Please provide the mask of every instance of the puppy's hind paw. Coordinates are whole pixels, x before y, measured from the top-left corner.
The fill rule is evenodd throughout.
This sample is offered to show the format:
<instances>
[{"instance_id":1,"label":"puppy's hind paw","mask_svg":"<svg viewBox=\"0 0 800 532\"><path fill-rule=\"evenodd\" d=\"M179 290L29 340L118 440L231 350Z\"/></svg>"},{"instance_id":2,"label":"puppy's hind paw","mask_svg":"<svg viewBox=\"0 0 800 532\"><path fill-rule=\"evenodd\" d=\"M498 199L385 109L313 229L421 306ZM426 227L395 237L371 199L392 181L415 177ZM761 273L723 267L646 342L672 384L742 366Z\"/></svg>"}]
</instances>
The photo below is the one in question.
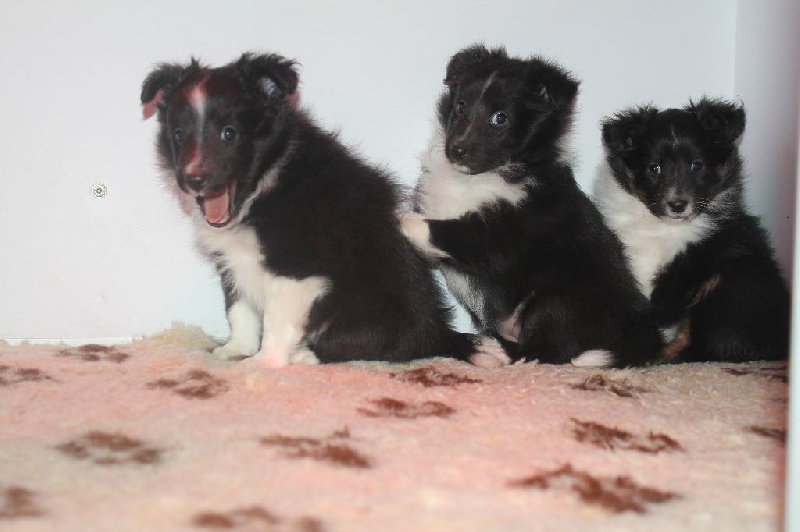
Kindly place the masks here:
<instances>
[{"instance_id":1,"label":"puppy's hind paw","mask_svg":"<svg viewBox=\"0 0 800 532\"><path fill-rule=\"evenodd\" d=\"M470 362L477 366L487 368L498 368L510 364L510 358L501 345L495 339L488 337L481 337L475 344L476 351L470 357Z\"/></svg>"},{"instance_id":2,"label":"puppy's hind paw","mask_svg":"<svg viewBox=\"0 0 800 532\"><path fill-rule=\"evenodd\" d=\"M290 355L289 360L289 364L312 365L319 365L320 361L317 357L314 352L307 348L303 348Z\"/></svg>"},{"instance_id":3,"label":"puppy's hind paw","mask_svg":"<svg viewBox=\"0 0 800 532\"><path fill-rule=\"evenodd\" d=\"M610 367L614 361L614 353L610 351L597 349L598 350L587 350L571 360L571 365L578 367Z\"/></svg>"}]
</instances>

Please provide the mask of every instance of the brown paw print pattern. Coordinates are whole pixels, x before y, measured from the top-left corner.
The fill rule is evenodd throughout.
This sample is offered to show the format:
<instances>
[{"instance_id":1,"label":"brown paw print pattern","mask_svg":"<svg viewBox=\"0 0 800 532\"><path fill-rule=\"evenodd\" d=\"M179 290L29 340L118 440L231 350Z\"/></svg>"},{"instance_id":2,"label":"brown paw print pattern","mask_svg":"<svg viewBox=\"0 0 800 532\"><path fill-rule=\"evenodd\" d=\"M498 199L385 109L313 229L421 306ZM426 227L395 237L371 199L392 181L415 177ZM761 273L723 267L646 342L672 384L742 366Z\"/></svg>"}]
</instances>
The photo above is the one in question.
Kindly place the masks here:
<instances>
[{"instance_id":1,"label":"brown paw print pattern","mask_svg":"<svg viewBox=\"0 0 800 532\"><path fill-rule=\"evenodd\" d=\"M274 434L260 439L260 445L281 449L285 457L294 459L309 458L314 460L348 468L361 469L367 469L373 466L372 460L345 442L351 438L349 429L345 427L344 429L337 431L325 438L299 437L286 436L281 434Z\"/></svg>"},{"instance_id":2,"label":"brown paw print pattern","mask_svg":"<svg viewBox=\"0 0 800 532\"><path fill-rule=\"evenodd\" d=\"M96 344L87 344L74 349L65 349L58 352L55 356L64 357L70 357L85 362L110 362L120 364L126 361L131 355L119 351L116 347Z\"/></svg>"},{"instance_id":3,"label":"brown paw print pattern","mask_svg":"<svg viewBox=\"0 0 800 532\"><path fill-rule=\"evenodd\" d=\"M4 520L14 520L24 518L42 517L45 513L37 502L37 496L36 492L20 486L9 486L11 487L0 488L0 523Z\"/></svg>"},{"instance_id":4,"label":"brown paw print pattern","mask_svg":"<svg viewBox=\"0 0 800 532\"><path fill-rule=\"evenodd\" d=\"M446 404L436 401L427 401L416 404L385 397L376 399L370 400L371 408L359 408L356 410L364 416L376 418L388 418L411 419L431 417L447 418L457 411Z\"/></svg>"},{"instance_id":5,"label":"brown paw print pattern","mask_svg":"<svg viewBox=\"0 0 800 532\"><path fill-rule=\"evenodd\" d=\"M601 507L615 514L626 512L646 513L648 504L665 503L680 497L674 493L640 485L627 476L605 477L595 477L588 473L574 469L571 464L566 464L560 468L510 482L509 486L517 488L533 488L543 490L569 491L575 493L586 504Z\"/></svg>"},{"instance_id":6,"label":"brown paw print pattern","mask_svg":"<svg viewBox=\"0 0 800 532\"><path fill-rule=\"evenodd\" d=\"M642 394L652 392L649 389L633 385L626 379L615 379L599 374L597 374L586 379L583 383L570 385L572 389L588 391L603 391L617 396L623 398L632 398L637 397Z\"/></svg>"},{"instance_id":7,"label":"brown paw print pattern","mask_svg":"<svg viewBox=\"0 0 800 532\"><path fill-rule=\"evenodd\" d=\"M161 463L164 450L149 445L142 441L119 433L92 431L80 437L57 446L57 450L66 455L77 460L86 460L98 465L109 466L128 464L148 465Z\"/></svg>"},{"instance_id":8,"label":"brown paw print pattern","mask_svg":"<svg viewBox=\"0 0 800 532\"><path fill-rule=\"evenodd\" d=\"M774 440L785 445L787 436L785 429L777 429L754 425L746 428L746 430L751 433L765 438Z\"/></svg>"},{"instance_id":9,"label":"brown paw print pattern","mask_svg":"<svg viewBox=\"0 0 800 532\"><path fill-rule=\"evenodd\" d=\"M56 381L55 379L39 369L26 367L13 367L6 365L0 365L0 387L11 386L23 383L29 383L47 381Z\"/></svg>"},{"instance_id":10,"label":"brown paw print pattern","mask_svg":"<svg viewBox=\"0 0 800 532\"><path fill-rule=\"evenodd\" d=\"M475 379L452 373L441 372L436 368L432 366L426 366L411 370L395 373L389 373L390 377L403 382L422 385L424 387L452 387L464 384L474 384L483 382L479 379Z\"/></svg>"},{"instance_id":11,"label":"brown paw print pattern","mask_svg":"<svg viewBox=\"0 0 800 532\"><path fill-rule=\"evenodd\" d=\"M251 506L224 512L204 512L196 515L192 520L192 525L197 528L219 530L253 530L274 531L281 530L289 532L323 532L324 528L318 519L310 517L304 517L294 520L281 519L272 512L260 506Z\"/></svg>"},{"instance_id":12,"label":"brown paw print pattern","mask_svg":"<svg viewBox=\"0 0 800 532\"><path fill-rule=\"evenodd\" d=\"M788 383L788 365L776 365L778 366L756 367L723 368L722 371L731 375L738 376L746 376L753 375L784 383Z\"/></svg>"},{"instance_id":13,"label":"brown paw print pattern","mask_svg":"<svg viewBox=\"0 0 800 532\"><path fill-rule=\"evenodd\" d=\"M683 451L681 445L674 439L664 434L650 432L643 435L636 435L630 432L613 427L609 427L595 422L579 420L572 418L572 432L575 439L582 443L586 443L605 450L628 450L651 454L658 454L662 452Z\"/></svg>"},{"instance_id":14,"label":"brown paw print pattern","mask_svg":"<svg viewBox=\"0 0 800 532\"><path fill-rule=\"evenodd\" d=\"M215 377L206 371L202 370L192 370L181 376L174 378L164 378L148 383L148 387L152 388L169 390L174 393L182 397L189 399L212 399L228 391L229 385L225 380Z\"/></svg>"}]
</instances>

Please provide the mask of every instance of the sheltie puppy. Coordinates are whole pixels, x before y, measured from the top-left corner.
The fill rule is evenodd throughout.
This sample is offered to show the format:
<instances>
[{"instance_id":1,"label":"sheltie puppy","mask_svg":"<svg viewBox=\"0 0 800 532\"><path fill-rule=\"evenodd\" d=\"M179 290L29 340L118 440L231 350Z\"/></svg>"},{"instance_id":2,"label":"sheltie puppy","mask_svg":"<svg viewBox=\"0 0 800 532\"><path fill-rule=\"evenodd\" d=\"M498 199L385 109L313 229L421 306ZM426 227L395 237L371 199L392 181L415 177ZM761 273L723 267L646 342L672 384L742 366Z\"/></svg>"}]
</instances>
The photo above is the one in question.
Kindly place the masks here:
<instances>
[{"instance_id":1,"label":"sheltie puppy","mask_svg":"<svg viewBox=\"0 0 800 532\"><path fill-rule=\"evenodd\" d=\"M685 335L684 348L672 351L674 361L738 361L784 359L788 354L790 298L767 236L756 217L748 213L743 200L743 164L735 142L745 130L745 112L742 106L726 101L705 98L681 108L660 110L650 105L626 109L602 122L602 135L608 156L595 184L595 197L608 222L622 240L641 291L650 299L655 319L665 342L673 342L678 335Z\"/></svg>"},{"instance_id":2,"label":"sheltie puppy","mask_svg":"<svg viewBox=\"0 0 800 532\"><path fill-rule=\"evenodd\" d=\"M561 145L569 127L579 84L566 70L546 58L511 58L503 48L490 49L475 44L453 55L447 67L432 139L422 158L422 171L414 198L417 214L405 217L403 229L422 251L441 268L447 284L457 300L466 308L479 332L499 338L511 360L536 359L544 363L598 364L617 366L639 365L653 360L660 347L658 332L648 320L648 302L637 288L619 241L588 197L579 189Z\"/></svg>"},{"instance_id":3,"label":"sheltie puppy","mask_svg":"<svg viewBox=\"0 0 800 532\"><path fill-rule=\"evenodd\" d=\"M186 64L161 64L143 82L141 103L156 104L160 129L156 140L160 165L194 224L198 241L216 265L222 279L231 338L214 352L224 358L254 357L265 366L277 367L292 363L324 363L357 360L403 361L440 355L465 360L505 356L496 341L453 331L441 292L425 260L402 234L397 215L402 196L389 174L359 159L332 134L322 130L297 103L298 78L294 62L277 55L246 55L220 68L209 68L194 60Z\"/></svg>"}]
</instances>

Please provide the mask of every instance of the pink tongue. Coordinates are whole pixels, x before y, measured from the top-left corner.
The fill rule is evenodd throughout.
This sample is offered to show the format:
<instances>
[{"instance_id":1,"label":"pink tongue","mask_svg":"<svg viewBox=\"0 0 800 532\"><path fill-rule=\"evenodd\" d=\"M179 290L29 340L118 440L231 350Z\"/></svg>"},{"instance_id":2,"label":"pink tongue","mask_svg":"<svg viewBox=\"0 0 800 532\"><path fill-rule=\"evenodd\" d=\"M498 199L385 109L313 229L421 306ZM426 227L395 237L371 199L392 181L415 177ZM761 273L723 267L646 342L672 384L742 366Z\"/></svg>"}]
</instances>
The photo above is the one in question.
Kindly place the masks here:
<instances>
[{"instance_id":1,"label":"pink tongue","mask_svg":"<svg viewBox=\"0 0 800 532\"><path fill-rule=\"evenodd\" d=\"M218 224L226 222L229 215L229 198L228 189L226 188L215 196L211 196L204 199L204 214L209 224Z\"/></svg>"}]
</instances>

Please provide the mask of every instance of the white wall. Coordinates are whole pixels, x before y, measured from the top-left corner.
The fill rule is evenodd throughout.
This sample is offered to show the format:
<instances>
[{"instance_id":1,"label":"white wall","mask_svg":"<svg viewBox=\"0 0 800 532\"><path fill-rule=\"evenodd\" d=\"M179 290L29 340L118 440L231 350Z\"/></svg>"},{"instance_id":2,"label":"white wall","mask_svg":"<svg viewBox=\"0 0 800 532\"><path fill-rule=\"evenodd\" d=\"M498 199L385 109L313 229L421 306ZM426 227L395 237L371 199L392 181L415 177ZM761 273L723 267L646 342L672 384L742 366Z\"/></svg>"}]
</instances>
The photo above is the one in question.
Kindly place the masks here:
<instances>
[{"instance_id":1,"label":"white wall","mask_svg":"<svg viewBox=\"0 0 800 532\"><path fill-rule=\"evenodd\" d=\"M800 530L800 504L794 501L800 500L800 364L796 363L800 360L800 298L795 297L793 301L793 319L791 363L789 369L789 381L790 385L787 448L786 482L785 501L793 501L793 504L785 504L786 516L784 530L791 531ZM800 279L800 250L796 246L794 256L794 280ZM795 234L800 234L800 219L795 218ZM796 168L798 177L800 175L800 156ZM796 124L800 128L800 111L796 117ZM800 190L798 188L796 200L800 205ZM795 145L800 154L800 138ZM800 93L797 102L800 107Z\"/></svg>"},{"instance_id":2,"label":"white wall","mask_svg":"<svg viewBox=\"0 0 800 532\"><path fill-rule=\"evenodd\" d=\"M748 113L748 125L742 140L741 150L746 159L750 178L749 201L760 212L765 225L774 234L777 252L787 274L793 273L794 285L800 277L800 250L793 248L795 236L800 230L800 221L795 218L795 205L800 198L797 194L797 177L800 173L800 140L797 135L800 124L800 63L797 59L797 52L800 48L800 3L795 0L739 0L736 29L735 95L745 103ZM787 512L786 530L800 530L800 507L797 503L800 492L800 369L795 362L791 367L791 398L788 443L786 508ZM792 360L800 361L800 300L794 298Z\"/></svg>"},{"instance_id":3,"label":"white wall","mask_svg":"<svg viewBox=\"0 0 800 532\"><path fill-rule=\"evenodd\" d=\"M0 249L4 251L0 281L0 338L75 338L124 337L155 332L178 320L196 324L221 337L227 332L216 276L194 251L187 224L157 178L152 148L155 122L142 122L138 102L140 84L155 62L198 56L212 63L228 62L244 50L270 50L302 61L303 100L324 124L341 129L342 136L371 160L387 164L409 183L416 177L416 154L424 143L446 60L460 47L477 40L505 45L515 54L541 53L556 58L583 80L574 135L579 182L587 188L601 155L598 121L626 105L651 101L662 106L682 105L690 97L705 94L733 98L737 54L746 46L737 36L737 4L729 0L674 0L669 2L548 0L462 1L363 0L343 2L171 1L144 0L125 7L101 0L64 3L34 1L3 4L0 8L0 70L3 74L0 109L4 127L0 128ZM757 212L773 212L774 189L752 195ZM100 181L108 187L106 198L93 198L90 187ZM758 122L757 102L748 102L750 124ZM760 2L753 0L746 7L759 13ZM763 152L780 156L769 144ZM755 91L756 98L770 98L768 93ZM754 131L746 142L756 142Z\"/></svg>"},{"instance_id":4,"label":"white wall","mask_svg":"<svg viewBox=\"0 0 800 532\"><path fill-rule=\"evenodd\" d=\"M743 101L747 111L747 126L741 142L741 151L746 161L749 203L761 214L765 226L774 236L777 253L786 273L790 277L793 249L798 127L797 121L800 72L800 61L797 56L800 46L800 3L796 0L739 0L736 31L734 92L737 99Z\"/></svg>"}]
</instances>

